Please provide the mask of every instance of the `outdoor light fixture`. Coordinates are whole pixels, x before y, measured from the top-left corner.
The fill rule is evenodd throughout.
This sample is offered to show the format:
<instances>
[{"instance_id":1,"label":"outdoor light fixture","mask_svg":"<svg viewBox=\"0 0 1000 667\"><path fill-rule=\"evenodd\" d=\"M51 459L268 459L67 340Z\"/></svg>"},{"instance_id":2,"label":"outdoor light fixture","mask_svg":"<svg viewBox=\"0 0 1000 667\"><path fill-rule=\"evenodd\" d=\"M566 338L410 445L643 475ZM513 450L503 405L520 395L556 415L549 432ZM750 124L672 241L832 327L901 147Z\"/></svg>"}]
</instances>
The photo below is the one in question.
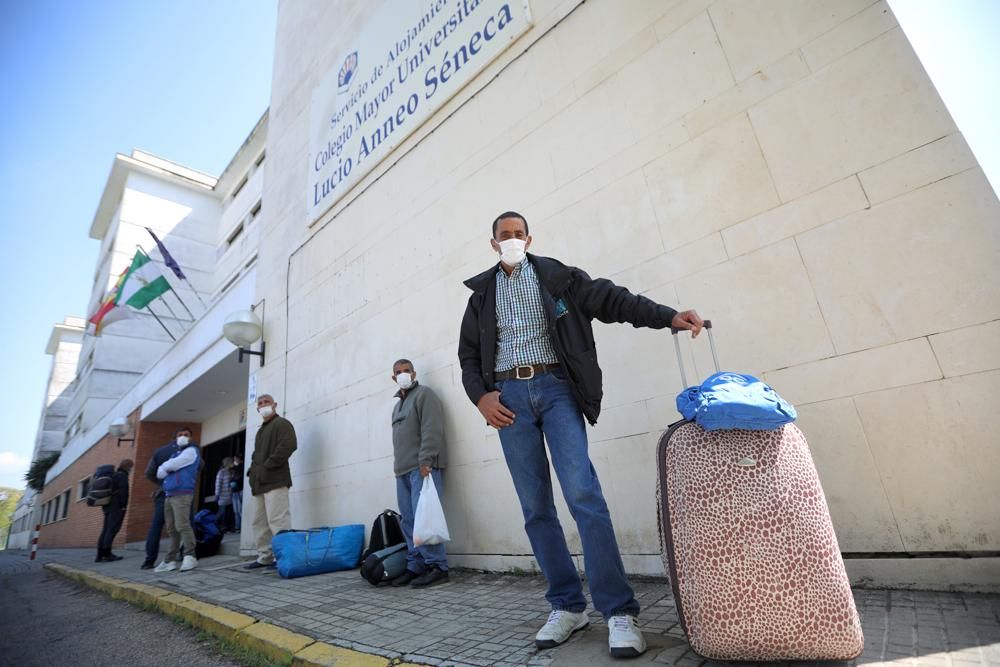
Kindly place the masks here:
<instances>
[{"instance_id":1,"label":"outdoor light fixture","mask_svg":"<svg viewBox=\"0 0 1000 667\"><path fill-rule=\"evenodd\" d=\"M109 426L109 434L112 436L117 438L117 446L120 446L122 441L134 443L135 438L128 438L122 437L129 434L132 430L131 422L125 417L118 417L113 420Z\"/></svg>"},{"instance_id":2,"label":"outdoor light fixture","mask_svg":"<svg viewBox=\"0 0 1000 667\"><path fill-rule=\"evenodd\" d=\"M260 357L260 365L263 366L265 361L265 342L261 339L260 352L249 349L252 344L261 338L263 329L260 319L250 310L241 310L228 315L223 327L223 332L226 339L238 347L239 360L241 364L245 355L255 355Z\"/></svg>"}]
</instances>

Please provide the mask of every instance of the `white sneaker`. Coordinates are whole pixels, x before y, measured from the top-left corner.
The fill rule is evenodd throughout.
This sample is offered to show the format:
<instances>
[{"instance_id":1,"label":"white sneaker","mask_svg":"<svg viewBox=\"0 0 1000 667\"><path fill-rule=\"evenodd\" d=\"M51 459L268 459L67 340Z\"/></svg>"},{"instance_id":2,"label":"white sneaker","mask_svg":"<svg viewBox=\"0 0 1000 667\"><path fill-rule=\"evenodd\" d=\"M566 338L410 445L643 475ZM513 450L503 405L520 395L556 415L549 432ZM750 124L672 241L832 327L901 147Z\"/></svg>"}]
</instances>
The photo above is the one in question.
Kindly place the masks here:
<instances>
[{"instance_id":1,"label":"white sneaker","mask_svg":"<svg viewBox=\"0 0 1000 667\"><path fill-rule=\"evenodd\" d=\"M163 561L153 569L155 573L161 573L176 570L178 566L176 562Z\"/></svg>"},{"instance_id":2,"label":"white sneaker","mask_svg":"<svg viewBox=\"0 0 1000 667\"><path fill-rule=\"evenodd\" d=\"M608 620L609 634L609 648L611 656L617 658L629 658L638 656L645 652L647 647L643 636L637 625L636 619L629 615L615 615Z\"/></svg>"},{"instance_id":3,"label":"white sneaker","mask_svg":"<svg viewBox=\"0 0 1000 667\"><path fill-rule=\"evenodd\" d=\"M184 556L182 565L179 567L182 572L191 570L197 567L198 563L197 559L193 556L188 555Z\"/></svg>"},{"instance_id":4,"label":"white sneaker","mask_svg":"<svg viewBox=\"0 0 1000 667\"><path fill-rule=\"evenodd\" d=\"M565 642L575 632L589 626L589 619L585 612L577 613L561 610L553 610L550 614L546 623L535 636L536 646L541 649L552 648Z\"/></svg>"}]
</instances>

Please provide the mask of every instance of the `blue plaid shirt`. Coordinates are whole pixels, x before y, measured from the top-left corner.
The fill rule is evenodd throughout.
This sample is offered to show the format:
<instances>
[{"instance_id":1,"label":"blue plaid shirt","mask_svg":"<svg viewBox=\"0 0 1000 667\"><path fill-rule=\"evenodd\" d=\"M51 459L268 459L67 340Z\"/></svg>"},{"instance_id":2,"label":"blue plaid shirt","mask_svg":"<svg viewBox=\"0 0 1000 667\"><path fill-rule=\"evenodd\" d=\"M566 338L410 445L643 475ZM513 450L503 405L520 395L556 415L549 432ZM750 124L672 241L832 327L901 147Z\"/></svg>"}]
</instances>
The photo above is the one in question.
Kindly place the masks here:
<instances>
[{"instance_id":1,"label":"blue plaid shirt","mask_svg":"<svg viewBox=\"0 0 1000 667\"><path fill-rule=\"evenodd\" d=\"M497 270L496 285L497 351L494 372L508 371L520 365L551 364L559 363L550 339L538 278L529 260L525 259L507 276L501 268Z\"/></svg>"}]
</instances>

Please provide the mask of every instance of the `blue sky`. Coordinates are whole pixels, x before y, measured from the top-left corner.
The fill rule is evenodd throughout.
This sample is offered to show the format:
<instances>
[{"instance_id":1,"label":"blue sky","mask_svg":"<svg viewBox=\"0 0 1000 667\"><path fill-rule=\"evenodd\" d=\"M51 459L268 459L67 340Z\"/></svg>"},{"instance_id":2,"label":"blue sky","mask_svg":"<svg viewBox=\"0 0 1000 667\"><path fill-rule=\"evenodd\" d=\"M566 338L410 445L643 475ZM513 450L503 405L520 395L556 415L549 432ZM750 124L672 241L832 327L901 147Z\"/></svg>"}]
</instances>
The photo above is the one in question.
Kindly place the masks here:
<instances>
[{"instance_id":1,"label":"blue sky","mask_svg":"<svg viewBox=\"0 0 1000 667\"><path fill-rule=\"evenodd\" d=\"M4 319L0 332L0 404L8 417L0 449L0 486L23 487L22 476L33 448L51 358L43 353L52 325L70 314L84 316L99 245L87 235L115 153L139 148L218 176L269 104L276 10L273 0L143 1L0 0L0 86L4 99L0 132L0 200L3 204L0 274Z\"/></svg>"},{"instance_id":2,"label":"blue sky","mask_svg":"<svg viewBox=\"0 0 1000 667\"><path fill-rule=\"evenodd\" d=\"M23 487L22 477L32 450L50 363L43 351L53 324L69 314L84 316L99 243L86 236L115 153L139 148L218 176L269 103L275 22L275 0L145 0L141 2L22 0L0 0L0 85L5 101L0 129L0 201L4 206L0 258L4 320L0 335L0 405L8 416L0 449L0 486ZM1000 1L987 0L889 0L891 6L995 188L1000 184L1000 86L994 85L1000 66Z\"/></svg>"}]
</instances>

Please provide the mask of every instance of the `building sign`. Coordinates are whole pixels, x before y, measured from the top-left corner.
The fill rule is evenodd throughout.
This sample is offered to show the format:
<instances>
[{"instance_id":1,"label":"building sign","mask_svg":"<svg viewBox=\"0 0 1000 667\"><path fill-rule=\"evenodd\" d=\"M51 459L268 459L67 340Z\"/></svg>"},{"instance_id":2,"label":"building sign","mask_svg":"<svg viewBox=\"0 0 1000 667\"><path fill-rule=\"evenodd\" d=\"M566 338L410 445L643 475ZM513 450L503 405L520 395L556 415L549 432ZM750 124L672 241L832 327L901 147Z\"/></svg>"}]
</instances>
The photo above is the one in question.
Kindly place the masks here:
<instances>
[{"instance_id":1,"label":"building sign","mask_svg":"<svg viewBox=\"0 0 1000 667\"><path fill-rule=\"evenodd\" d=\"M467 83L532 25L527 0L383 0L336 61L336 65L313 92L310 116L308 202L310 225Z\"/></svg>"}]
</instances>

